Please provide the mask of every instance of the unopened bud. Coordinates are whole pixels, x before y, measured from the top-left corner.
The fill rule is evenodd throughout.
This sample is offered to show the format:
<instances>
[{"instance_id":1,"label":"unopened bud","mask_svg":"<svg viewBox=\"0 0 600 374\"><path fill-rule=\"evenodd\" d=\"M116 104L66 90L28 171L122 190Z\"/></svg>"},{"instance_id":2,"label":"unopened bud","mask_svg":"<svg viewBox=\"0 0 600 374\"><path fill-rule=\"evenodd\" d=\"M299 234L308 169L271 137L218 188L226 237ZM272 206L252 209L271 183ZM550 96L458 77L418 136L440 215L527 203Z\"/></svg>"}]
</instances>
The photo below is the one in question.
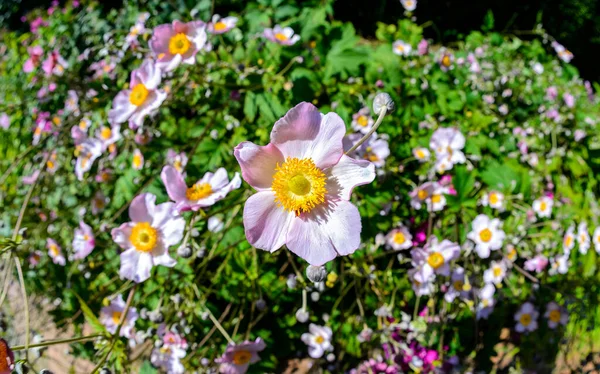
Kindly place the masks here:
<instances>
[{"instance_id":1,"label":"unopened bud","mask_svg":"<svg viewBox=\"0 0 600 374\"><path fill-rule=\"evenodd\" d=\"M307 322L309 318L309 314L305 309L301 308L296 312L296 318L298 322L303 323Z\"/></svg>"},{"instance_id":2,"label":"unopened bud","mask_svg":"<svg viewBox=\"0 0 600 374\"><path fill-rule=\"evenodd\" d=\"M327 270L322 266L317 266L309 265L306 270L306 275L309 280L314 283L316 283L321 282L325 280L327 276Z\"/></svg>"},{"instance_id":3,"label":"unopened bud","mask_svg":"<svg viewBox=\"0 0 600 374\"><path fill-rule=\"evenodd\" d=\"M182 246L177 249L177 253L180 257L184 258L188 258L192 255L192 251L190 247L186 246Z\"/></svg>"},{"instance_id":4,"label":"unopened bud","mask_svg":"<svg viewBox=\"0 0 600 374\"><path fill-rule=\"evenodd\" d=\"M395 106L394 102L389 94L385 93L378 93L375 98L373 102L373 109L376 114L382 113L381 112L382 108L385 107L387 108L387 113L391 113L395 108Z\"/></svg>"}]
</instances>

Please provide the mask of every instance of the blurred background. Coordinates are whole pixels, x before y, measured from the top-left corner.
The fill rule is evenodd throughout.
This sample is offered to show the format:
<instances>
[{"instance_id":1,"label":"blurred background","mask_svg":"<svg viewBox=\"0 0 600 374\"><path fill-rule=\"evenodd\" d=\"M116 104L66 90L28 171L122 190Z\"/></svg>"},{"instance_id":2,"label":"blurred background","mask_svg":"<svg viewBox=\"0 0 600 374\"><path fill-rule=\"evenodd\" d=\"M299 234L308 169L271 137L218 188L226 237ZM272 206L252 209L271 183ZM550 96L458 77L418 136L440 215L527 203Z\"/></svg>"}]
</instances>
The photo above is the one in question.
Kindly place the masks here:
<instances>
[{"instance_id":1,"label":"blurred background","mask_svg":"<svg viewBox=\"0 0 600 374\"><path fill-rule=\"evenodd\" d=\"M491 30L518 34L521 39L528 39L527 32L533 29L541 22L548 33L558 40L576 56L571 63L579 69L583 79L600 81L600 69L598 69L598 58L600 54L600 0L482 0L478 1L466 0L418 0L417 21L427 22L430 26L425 29L425 36L439 43L448 45L474 30ZM378 22L394 23L403 10L399 0L379 0L375 1L353 0L337 0L334 13L340 20L352 22L359 33L368 38L374 35ZM50 0L1 0L0 5L0 27L14 30L28 27L21 22L20 18L30 10L50 4ZM215 10L221 14L242 11L247 0L215 0ZM122 1L110 0L103 2L107 10L122 6ZM164 2L176 4L183 3L190 0L170 0Z\"/></svg>"}]
</instances>

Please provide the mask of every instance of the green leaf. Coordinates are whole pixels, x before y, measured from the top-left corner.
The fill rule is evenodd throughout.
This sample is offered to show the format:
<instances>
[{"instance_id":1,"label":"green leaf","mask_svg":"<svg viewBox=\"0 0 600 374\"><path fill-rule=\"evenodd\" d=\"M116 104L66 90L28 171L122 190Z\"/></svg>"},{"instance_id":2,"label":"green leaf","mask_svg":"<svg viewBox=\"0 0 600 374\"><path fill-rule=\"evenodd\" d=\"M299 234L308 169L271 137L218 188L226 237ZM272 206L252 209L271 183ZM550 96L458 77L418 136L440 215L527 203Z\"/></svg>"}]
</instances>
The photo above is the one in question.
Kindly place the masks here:
<instances>
[{"instance_id":1,"label":"green leaf","mask_svg":"<svg viewBox=\"0 0 600 374\"><path fill-rule=\"evenodd\" d=\"M257 109L256 100L256 96L253 91L248 91L245 98L244 105L244 113L249 121L253 121L256 115L256 107Z\"/></svg>"},{"instance_id":2,"label":"green leaf","mask_svg":"<svg viewBox=\"0 0 600 374\"><path fill-rule=\"evenodd\" d=\"M152 365L149 361L146 360L142 365L140 368L139 373L140 374L157 374L158 372Z\"/></svg>"},{"instance_id":3,"label":"green leaf","mask_svg":"<svg viewBox=\"0 0 600 374\"><path fill-rule=\"evenodd\" d=\"M85 302L79 295L75 293L76 297L79 301L82 312L87 323L93 328L95 332L100 333L106 333L105 326L100 322L96 316Z\"/></svg>"}]
</instances>

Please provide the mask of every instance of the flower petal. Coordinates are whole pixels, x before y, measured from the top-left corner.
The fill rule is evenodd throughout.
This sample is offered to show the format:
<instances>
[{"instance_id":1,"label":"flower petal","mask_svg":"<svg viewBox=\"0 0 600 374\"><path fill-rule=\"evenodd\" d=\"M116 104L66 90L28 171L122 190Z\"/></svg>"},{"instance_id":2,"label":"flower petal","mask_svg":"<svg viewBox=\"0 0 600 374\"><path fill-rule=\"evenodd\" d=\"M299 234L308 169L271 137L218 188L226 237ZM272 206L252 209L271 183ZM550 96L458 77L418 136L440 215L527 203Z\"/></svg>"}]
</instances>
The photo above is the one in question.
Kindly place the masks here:
<instances>
[{"instance_id":1,"label":"flower petal","mask_svg":"<svg viewBox=\"0 0 600 374\"><path fill-rule=\"evenodd\" d=\"M119 274L121 278L132 280L137 283L147 280L150 276L150 271L152 267L152 256L148 253L140 252L133 248L132 248L120 254L121 260L121 265Z\"/></svg>"},{"instance_id":2,"label":"flower petal","mask_svg":"<svg viewBox=\"0 0 600 374\"><path fill-rule=\"evenodd\" d=\"M254 188L259 191L272 188L273 178L277 164L282 164L284 161L284 157L276 146L272 144L265 146L259 146L249 142L242 142L234 149L234 154L241 168L243 179Z\"/></svg>"},{"instance_id":3,"label":"flower petal","mask_svg":"<svg viewBox=\"0 0 600 374\"><path fill-rule=\"evenodd\" d=\"M177 202L187 199L186 198L187 185L186 185L182 175L171 165L166 165L163 169L161 173L161 178L166 188L169 198L174 201Z\"/></svg>"},{"instance_id":4,"label":"flower petal","mask_svg":"<svg viewBox=\"0 0 600 374\"><path fill-rule=\"evenodd\" d=\"M294 214L285 210L276 204L273 192L269 191L263 191L255 194L246 201L243 214L243 218L246 236L248 241L255 247L273 252L285 244L288 230Z\"/></svg>"},{"instance_id":5,"label":"flower petal","mask_svg":"<svg viewBox=\"0 0 600 374\"><path fill-rule=\"evenodd\" d=\"M129 215L130 219L134 222L145 222L152 223L155 209L155 204L156 196L152 194L148 193L144 193L135 197L132 201L129 207Z\"/></svg>"},{"instance_id":6,"label":"flower petal","mask_svg":"<svg viewBox=\"0 0 600 374\"><path fill-rule=\"evenodd\" d=\"M329 194L334 195L345 200L349 200L354 187L370 183L373 181L376 175L374 165L370 162L366 160L356 160L344 155L343 155L335 166L328 170L328 176L326 188Z\"/></svg>"},{"instance_id":7,"label":"flower petal","mask_svg":"<svg viewBox=\"0 0 600 374\"><path fill-rule=\"evenodd\" d=\"M316 166L322 169L335 165L343 154L343 147L342 140L346 131L343 120L336 113L321 114L315 106L309 103L303 102L288 111L286 115L276 122L271 133L271 141L281 152L285 157L306 158L312 158Z\"/></svg>"}]
</instances>

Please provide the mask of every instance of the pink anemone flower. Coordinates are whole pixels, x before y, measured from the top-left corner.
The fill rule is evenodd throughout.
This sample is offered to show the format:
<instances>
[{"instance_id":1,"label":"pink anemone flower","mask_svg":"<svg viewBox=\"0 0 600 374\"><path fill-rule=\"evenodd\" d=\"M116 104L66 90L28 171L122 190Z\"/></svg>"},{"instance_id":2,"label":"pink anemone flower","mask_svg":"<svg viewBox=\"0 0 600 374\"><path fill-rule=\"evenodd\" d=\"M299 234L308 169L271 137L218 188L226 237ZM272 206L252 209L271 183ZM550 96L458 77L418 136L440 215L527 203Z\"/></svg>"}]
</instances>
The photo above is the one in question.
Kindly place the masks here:
<instances>
[{"instance_id":1,"label":"pink anemone flower","mask_svg":"<svg viewBox=\"0 0 600 374\"><path fill-rule=\"evenodd\" d=\"M180 212L192 210L196 211L200 208L211 206L226 196L231 191L240 187L241 183L241 178L237 172L230 182L225 168L220 168L214 173L208 172L196 183L192 187L188 188L181 173L173 166L168 165L163 168L161 175L169 196L176 204L176 209Z\"/></svg>"},{"instance_id":2,"label":"pink anemone flower","mask_svg":"<svg viewBox=\"0 0 600 374\"><path fill-rule=\"evenodd\" d=\"M274 28L266 28L263 32L264 37L273 42L283 45L289 46L293 45L300 40L300 36L294 33L293 29L289 27L282 28L280 25L275 25Z\"/></svg>"},{"instance_id":3,"label":"pink anemone flower","mask_svg":"<svg viewBox=\"0 0 600 374\"><path fill-rule=\"evenodd\" d=\"M86 257L91 253L95 246L95 238L92 230L90 226L85 223L86 222L80 221L80 228L76 228L74 232L74 239L72 243L72 246L75 253L74 256L75 259L82 259Z\"/></svg>"},{"instance_id":4,"label":"pink anemone flower","mask_svg":"<svg viewBox=\"0 0 600 374\"><path fill-rule=\"evenodd\" d=\"M183 237L185 222L183 218L178 215L174 208L175 203L167 202L159 205L155 204L156 196L148 193L144 193L135 197L129 207L129 216L132 221L123 224L119 227L112 230L111 234L114 241L125 251L120 254L121 259L120 276L125 279L133 280L138 283L145 281L150 277L150 272L153 266L160 265L171 267L175 266L176 260L171 257L168 251L170 247L179 243Z\"/></svg>"},{"instance_id":5,"label":"pink anemone flower","mask_svg":"<svg viewBox=\"0 0 600 374\"><path fill-rule=\"evenodd\" d=\"M253 364L261 360L258 353L266 348L266 343L260 338L258 338L254 341L245 341L239 344L229 344L222 356L216 362L220 363L220 372L226 374L243 374L247 372L249 364Z\"/></svg>"},{"instance_id":6,"label":"pink anemone flower","mask_svg":"<svg viewBox=\"0 0 600 374\"><path fill-rule=\"evenodd\" d=\"M147 60L142 63L140 68L133 71L131 75L130 85L128 89L120 91L114 100L113 107L108 114L109 120L111 124L119 124L128 121L131 128L135 129L141 126L145 117L151 114L159 107L166 98L167 93L157 88L161 82L161 71L151 60Z\"/></svg>"},{"instance_id":7,"label":"pink anemone flower","mask_svg":"<svg viewBox=\"0 0 600 374\"><path fill-rule=\"evenodd\" d=\"M204 22L200 21L196 21L185 23L176 20L171 24L166 24L160 25L155 28L151 39L149 43L151 49L156 58L156 66L162 70L167 71L172 71L182 63L194 65L197 52L203 49L207 41L206 26Z\"/></svg>"},{"instance_id":8,"label":"pink anemone flower","mask_svg":"<svg viewBox=\"0 0 600 374\"><path fill-rule=\"evenodd\" d=\"M234 154L241 167L244 180L258 191L246 201L243 216L246 237L253 246L273 252L285 244L289 249L312 265L319 266L341 255L348 255L356 251L360 243L361 221L359 211L349 200L354 187L372 182L375 177L374 165L367 160L356 160L344 155L342 140L347 129L342 119L335 113L321 114L316 107L308 103L301 103L276 122L270 135L271 142L266 146L259 146L249 142L242 142L235 149Z\"/></svg>"},{"instance_id":9,"label":"pink anemone flower","mask_svg":"<svg viewBox=\"0 0 600 374\"><path fill-rule=\"evenodd\" d=\"M24 73L29 73L33 71L39 64L42 56L43 55L43 51L42 47L38 46L34 46L32 47L28 47L27 50L30 57L28 58L24 64L23 69Z\"/></svg>"}]
</instances>

